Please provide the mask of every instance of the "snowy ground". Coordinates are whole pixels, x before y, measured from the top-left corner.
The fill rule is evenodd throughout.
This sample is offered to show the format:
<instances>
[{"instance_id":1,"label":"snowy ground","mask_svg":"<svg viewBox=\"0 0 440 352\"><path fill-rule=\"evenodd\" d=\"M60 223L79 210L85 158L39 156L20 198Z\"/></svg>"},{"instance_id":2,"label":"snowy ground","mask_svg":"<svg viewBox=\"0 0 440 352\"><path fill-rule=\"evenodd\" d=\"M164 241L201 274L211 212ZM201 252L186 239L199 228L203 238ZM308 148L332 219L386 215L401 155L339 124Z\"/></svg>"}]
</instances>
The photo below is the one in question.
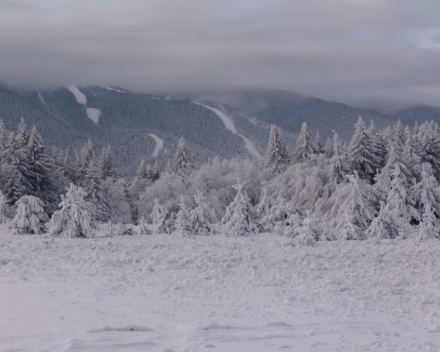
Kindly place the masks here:
<instances>
[{"instance_id":1,"label":"snowy ground","mask_svg":"<svg viewBox=\"0 0 440 352\"><path fill-rule=\"evenodd\" d=\"M188 238L166 235L119 237L101 237L90 240L72 239L54 239L47 236L12 236L3 231L0 235L0 351L7 351L218 351L265 351L440 351L440 241L417 241L345 242L319 243L313 247L295 248L287 239L274 235L263 234L245 238L235 238L219 236Z\"/></svg>"}]
</instances>

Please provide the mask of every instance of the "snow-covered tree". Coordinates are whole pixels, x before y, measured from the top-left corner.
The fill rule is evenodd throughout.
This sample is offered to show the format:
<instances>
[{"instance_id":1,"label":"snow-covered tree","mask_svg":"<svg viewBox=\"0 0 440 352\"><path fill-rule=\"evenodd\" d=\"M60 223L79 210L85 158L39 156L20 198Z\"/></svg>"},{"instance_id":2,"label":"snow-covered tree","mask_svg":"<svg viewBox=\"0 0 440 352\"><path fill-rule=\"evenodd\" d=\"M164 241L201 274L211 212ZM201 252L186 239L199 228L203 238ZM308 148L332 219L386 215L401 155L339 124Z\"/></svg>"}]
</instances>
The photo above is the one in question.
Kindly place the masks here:
<instances>
[{"instance_id":1,"label":"snow-covered tree","mask_svg":"<svg viewBox=\"0 0 440 352\"><path fill-rule=\"evenodd\" d=\"M293 161L297 163L299 162L303 162L307 160L314 154L319 154L319 150L315 144L313 138L309 129L306 122L303 122L301 128L298 138L296 142L296 149L293 156Z\"/></svg>"},{"instance_id":2,"label":"snow-covered tree","mask_svg":"<svg viewBox=\"0 0 440 352\"><path fill-rule=\"evenodd\" d=\"M5 223L8 217L8 206L6 197L5 197L1 191L0 192L0 223Z\"/></svg>"},{"instance_id":3,"label":"snow-covered tree","mask_svg":"<svg viewBox=\"0 0 440 352\"><path fill-rule=\"evenodd\" d=\"M428 163L422 163L422 180L411 188L411 194L415 202L417 210L418 209L421 219L420 229L421 237L432 237L436 230L437 234L433 237L440 237L440 186L433 174L432 166Z\"/></svg>"},{"instance_id":4,"label":"snow-covered tree","mask_svg":"<svg viewBox=\"0 0 440 352\"><path fill-rule=\"evenodd\" d=\"M177 147L171 167L171 172L183 177L187 176L195 169L194 162L192 157L191 152L184 138L180 138Z\"/></svg>"},{"instance_id":5,"label":"snow-covered tree","mask_svg":"<svg viewBox=\"0 0 440 352\"><path fill-rule=\"evenodd\" d=\"M44 204L41 200L35 197L31 196L23 196L16 202L17 208L17 212L10 225L10 229L17 234L38 234L42 233L44 229L44 225L47 221L48 217L45 211Z\"/></svg>"},{"instance_id":6,"label":"snow-covered tree","mask_svg":"<svg viewBox=\"0 0 440 352\"><path fill-rule=\"evenodd\" d=\"M161 205L158 198L154 198L154 205L152 209L151 216L152 225L154 230L157 234L167 233L171 233L171 225L169 219L169 212L165 206Z\"/></svg>"},{"instance_id":7,"label":"snow-covered tree","mask_svg":"<svg viewBox=\"0 0 440 352\"><path fill-rule=\"evenodd\" d=\"M87 194L82 188L71 183L65 196L61 196L62 200L59 205L60 209L53 214L48 226L48 230L52 235L71 238L90 238L94 236L94 229L95 225L91 214L93 210L93 205L85 200Z\"/></svg>"},{"instance_id":8,"label":"snow-covered tree","mask_svg":"<svg viewBox=\"0 0 440 352\"><path fill-rule=\"evenodd\" d=\"M268 146L266 152L263 164L266 169L267 169L272 173L279 173L284 172L290 163L290 158L289 153L279 130L276 125L272 124L270 129Z\"/></svg>"},{"instance_id":9,"label":"snow-covered tree","mask_svg":"<svg viewBox=\"0 0 440 352\"><path fill-rule=\"evenodd\" d=\"M380 166L380 164L376 158L376 151L374 142L366 130L365 123L360 116L355 126L355 131L348 148L348 162L352 172L356 171L362 179L366 179L370 182Z\"/></svg>"},{"instance_id":10,"label":"snow-covered tree","mask_svg":"<svg viewBox=\"0 0 440 352\"><path fill-rule=\"evenodd\" d=\"M110 146L109 145L104 148L103 149L100 158L98 167L101 178L105 179L109 177L113 177L114 178L118 177L118 174L114 165L114 155L112 151Z\"/></svg>"},{"instance_id":11,"label":"snow-covered tree","mask_svg":"<svg viewBox=\"0 0 440 352\"><path fill-rule=\"evenodd\" d=\"M186 205L184 200L182 196L179 204L180 208L176 218L175 225L175 231L178 235L183 236L187 235L191 233L191 222L189 212Z\"/></svg>"},{"instance_id":12,"label":"snow-covered tree","mask_svg":"<svg viewBox=\"0 0 440 352\"><path fill-rule=\"evenodd\" d=\"M108 177L102 182L103 193L106 203L108 207L109 215L109 219L114 223L120 223L127 224L132 222L132 217L131 210L129 202L129 197L125 181L122 177L118 178Z\"/></svg>"},{"instance_id":13,"label":"snow-covered tree","mask_svg":"<svg viewBox=\"0 0 440 352\"><path fill-rule=\"evenodd\" d=\"M227 235L238 236L247 235L250 233L257 233L262 231L262 226L258 221L258 217L254 211L249 199L243 190L240 184L236 185L237 194L234 200L227 208L221 221L223 225L224 230Z\"/></svg>"},{"instance_id":14,"label":"snow-covered tree","mask_svg":"<svg viewBox=\"0 0 440 352\"><path fill-rule=\"evenodd\" d=\"M215 220L215 216L207 198L201 191L197 191L197 192L194 198L195 200L196 206L189 214L191 228L195 233L204 235L208 234L212 232L212 225Z\"/></svg>"},{"instance_id":15,"label":"snow-covered tree","mask_svg":"<svg viewBox=\"0 0 440 352\"><path fill-rule=\"evenodd\" d=\"M138 226L139 234L142 235L150 235L151 233L150 227L149 226L147 222L144 217L141 217L138 222Z\"/></svg>"},{"instance_id":16,"label":"snow-covered tree","mask_svg":"<svg viewBox=\"0 0 440 352\"><path fill-rule=\"evenodd\" d=\"M337 233L337 238L350 240L353 239L357 240L364 239L364 232L370 224L376 214L376 210L372 203L371 198L373 198L373 189L368 183L360 178L356 171L354 175L348 176L349 182L338 188L331 197L333 205L329 213L330 218L333 219L333 224Z\"/></svg>"}]
</instances>

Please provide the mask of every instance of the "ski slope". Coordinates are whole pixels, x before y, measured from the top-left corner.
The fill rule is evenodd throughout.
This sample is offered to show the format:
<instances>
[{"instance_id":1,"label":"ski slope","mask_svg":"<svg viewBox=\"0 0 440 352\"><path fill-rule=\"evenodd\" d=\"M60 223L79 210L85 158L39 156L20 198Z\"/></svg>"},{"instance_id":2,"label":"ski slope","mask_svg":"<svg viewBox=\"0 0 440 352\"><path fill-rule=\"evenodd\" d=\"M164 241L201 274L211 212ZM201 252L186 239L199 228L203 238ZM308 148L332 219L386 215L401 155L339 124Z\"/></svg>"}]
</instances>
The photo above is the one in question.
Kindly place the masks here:
<instances>
[{"instance_id":1,"label":"ski slope","mask_svg":"<svg viewBox=\"0 0 440 352\"><path fill-rule=\"evenodd\" d=\"M77 102L79 104L86 106L86 111L88 118L92 120L95 124L99 124L99 119L102 113L99 109L87 107L87 97L75 86L68 86L67 89L74 95Z\"/></svg>"},{"instance_id":2,"label":"ski slope","mask_svg":"<svg viewBox=\"0 0 440 352\"><path fill-rule=\"evenodd\" d=\"M154 149L152 153L152 157L157 158L158 154L163 150L164 146L164 142L161 138L154 134L150 133L149 136L154 139L155 143L156 143Z\"/></svg>"},{"instance_id":3,"label":"ski slope","mask_svg":"<svg viewBox=\"0 0 440 352\"><path fill-rule=\"evenodd\" d=\"M258 159L262 159L262 157L255 146L249 139L237 132L237 131L234 124L232 119L222 111L216 108L211 107L198 102L193 102L196 104L205 107L205 108L210 110L216 114L222 121L224 124L226 129L230 130L232 133L237 135L241 138L242 138L245 143L245 147L251 155Z\"/></svg>"},{"instance_id":4,"label":"ski slope","mask_svg":"<svg viewBox=\"0 0 440 352\"><path fill-rule=\"evenodd\" d=\"M112 237L103 229L96 239L62 239L45 236L10 236L4 228L0 235L0 351L156 351L160 352L241 351L265 352L272 351L378 351L440 351L440 248L438 240L422 242L412 240L321 242L312 247L293 247L289 239L266 233L248 237L202 236L181 238L171 235Z\"/></svg>"}]
</instances>

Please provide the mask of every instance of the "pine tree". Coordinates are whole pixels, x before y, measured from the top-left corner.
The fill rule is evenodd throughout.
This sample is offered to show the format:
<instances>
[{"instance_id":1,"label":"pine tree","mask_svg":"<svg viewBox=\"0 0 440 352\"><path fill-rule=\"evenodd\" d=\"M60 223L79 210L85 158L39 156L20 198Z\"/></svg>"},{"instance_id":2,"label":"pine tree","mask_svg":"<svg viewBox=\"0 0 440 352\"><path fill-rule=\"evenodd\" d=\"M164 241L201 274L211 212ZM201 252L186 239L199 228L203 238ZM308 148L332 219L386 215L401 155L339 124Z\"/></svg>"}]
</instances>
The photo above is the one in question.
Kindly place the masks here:
<instances>
[{"instance_id":1,"label":"pine tree","mask_svg":"<svg viewBox=\"0 0 440 352\"><path fill-rule=\"evenodd\" d=\"M119 176L115 168L114 163L114 155L109 145L108 145L104 148L103 148L99 162L99 173L102 179L105 179L109 177L115 178Z\"/></svg>"},{"instance_id":2,"label":"pine tree","mask_svg":"<svg viewBox=\"0 0 440 352\"><path fill-rule=\"evenodd\" d=\"M206 235L212 232L212 224L214 223L215 217L206 196L200 191L197 191L196 195L194 196L196 207L189 212L189 217L191 228L195 233L199 234Z\"/></svg>"},{"instance_id":3,"label":"pine tree","mask_svg":"<svg viewBox=\"0 0 440 352\"><path fill-rule=\"evenodd\" d=\"M188 210L183 199L183 197L181 197L181 201L179 205L180 208L178 213L177 216L175 224L175 230L178 235L183 236L187 235L191 233L191 222Z\"/></svg>"},{"instance_id":4,"label":"pine tree","mask_svg":"<svg viewBox=\"0 0 440 352\"><path fill-rule=\"evenodd\" d=\"M1 191L0 192L0 223L4 223L7 221L8 215L8 206L6 197L5 197Z\"/></svg>"},{"instance_id":5,"label":"pine tree","mask_svg":"<svg viewBox=\"0 0 440 352\"><path fill-rule=\"evenodd\" d=\"M265 168L269 170L272 174L284 172L290 163L290 159L288 151L283 139L279 130L276 126L272 124L270 129L268 146L266 152L263 164Z\"/></svg>"},{"instance_id":6,"label":"pine tree","mask_svg":"<svg viewBox=\"0 0 440 352\"><path fill-rule=\"evenodd\" d=\"M348 177L350 182L338 188L332 196L333 205L329 215L333 219L335 228L338 233L338 238L350 240L352 239L359 240L364 238L364 232L370 224L376 214L376 210L373 205L371 200L373 193L371 186L359 177L356 171L355 174Z\"/></svg>"},{"instance_id":7,"label":"pine tree","mask_svg":"<svg viewBox=\"0 0 440 352\"><path fill-rule=\"evenodd\" d=\"M168 216L169 215L167 209L162 205L160 203L158 198L154 198L154 205L151 214L151 219L154 231L158 234L166 233L170 232L170 226Z\"/></svg>"},{"instance_id":8,"label":"pine tree","mask_svg":"<svg viewBox=\"0 0 440 352\"><path fill-rule=\"evenodd\" d=\"M80 183L84 178L86 174L90 164L95 162L94 152L93 149L93 145L90 139L89 139L87 143L82 146L80 152L79 157L77 161L76 171L77 177Z\"/></svg>"},{"instance_id":9,"label":"pine tree","mask_svg":"<svg viewBox=\"0 0 440 352\"><path fill-rule=\"evenodd\" d=\"M360 116L355 126L355 131L348 148L348 164L349 162L351 172L357 171L359 176L363 179L372 180L379 167L376 159L374 143L366 132L364 120Z\"/></svg>"},{"instance_id":10,"label":"pine tree","mask_svg":"<svg viewBox=\"0 0 440 352\"><path fill-rule=\"evenodd\" d=\"M324 153L327 158L331 158L333 155L333 143L329 136L328 138L327 136L326 145L325 143Z\"/></svg>"},{"instance_id":11,"label":"pine tree","mask_svg":"<svg viewBox=\"0 0 440 352\"><path fill-rule=\"evenodd\" d=\"M258 221L257 215L255 213L249 199L246 194L242 189L241 185L236 185L237 194L233 202L228 206L222 219L222 223L224 226L224 230L226 234L236 236L248 235L250 233L257 233L262 231L262 227Z\"/></svg>"},{"instance_id":12,"label":"pine tree","mask_svg":"<svg viewBox=\"0 0 440 352\"><path fill-rule=\"evenodd\" d=\"M303 122L301 128L296 144L296 149L293 158L294 162L303 162L307 160L314 154L319 154L318 148L316 146L314 142L311 134L309 130L306 122Z\"/></svg>"},{"instance_id":13,"label":"pine tree","mask_svg":"<svg viewBox=\"0 0 440 352\"><path fill-rule=\"evenodd\" d=\"M423 238L433 237L440 238L440 186L433 174L432 166L428 163L422 163L422 180L411 188L411 195L415 201L416 207L418 210L421 218L420 231L420 236Z\"/></svg>"},{"instance_id":14,"label":"pine tree","mask_svg":"<svg viewBox=\"0 0 440 352\"><path fill-rule=\"evenodd\" d=\"M94 206L85 200L86 193L82 188L71 183L65 196L61 196L62 200L59 205L60 209L54 213L48 225L48 229L51 234L55 236L59 236L71 238L89 238L94 237L94 230L95 225L91 214Z\"/></svg>"},{"instance_id":15,"label":"pine tree","mask_svg":"<svg viewBox=\"0 0 440 352\"><path fill-rule=\"evenodd\" d=\"M44 224L47 222L48 218L44 208L44 203L39 199L35 197L31 196L22 196L17 202L17 211L15 216L10 225L10 229L16 234L39 234L43 232L44 228Z\"/></svg>"},{"instance_id":16,"label":"pine tree","mask_svg":"<svg viewBox=\"0 0 440 352\"><path fill-rule=\"evenodd\" d=\"M94 205L95 210L92 214L95 220L104 222L108 221L109 217L109 210L103 187L102 180L99 176L97 167L95 165L92 159L86 169L80 184L86 192L86 200Z\"/></svg>"},{"instance_id":17,"label":"pine tree","mask_svg":"<svg viewBox=\"0 0 440 352\"><path fill-rule=\"evenodd\" d=\"M194 162L192 158L191 152L186 142L183 138L180 138L177 147L171 167L171 172L183 177L187 177L195 169Z\"/></svg>"}]
</instances>

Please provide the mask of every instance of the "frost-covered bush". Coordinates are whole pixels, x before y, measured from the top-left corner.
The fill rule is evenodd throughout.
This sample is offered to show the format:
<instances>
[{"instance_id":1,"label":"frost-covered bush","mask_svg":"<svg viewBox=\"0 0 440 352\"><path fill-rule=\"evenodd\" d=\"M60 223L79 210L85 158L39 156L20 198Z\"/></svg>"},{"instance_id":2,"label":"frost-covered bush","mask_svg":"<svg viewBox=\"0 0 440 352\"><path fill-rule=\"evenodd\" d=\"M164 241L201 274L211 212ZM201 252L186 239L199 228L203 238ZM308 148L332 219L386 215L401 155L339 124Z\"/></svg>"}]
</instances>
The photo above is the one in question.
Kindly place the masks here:
<instances>
[{"instance_id":1,"label":"frost-covered bush","mask_svg":"<svg viewBox=\"0 0 440 352\"><path fill-rule=\"evenodd\" d=\"M94 230L95 225L92 219L91 213L93 209L91 204L85 201L86 193L82 188L71 183L70 186L65 196L62 196L62 200L59 205L61 209L54 213L48 225L48 230L52 235L73 238L89 238L94 236Z\"/></svg>"},{"instance_id":2,"label":"frost-covered bush","mask_svg":"<svg viewBox=\"0 0 440 352\"><path fill-rule=\"evenodd\" d=\"M33 196L22 196L17 202L17 211L15 216L10 225L10 229L17 234L38 234L42 233L44 229L44 225L47 221L48 217L45 211L44 203L40 199Z\"/></svg>"}]
</instances>

